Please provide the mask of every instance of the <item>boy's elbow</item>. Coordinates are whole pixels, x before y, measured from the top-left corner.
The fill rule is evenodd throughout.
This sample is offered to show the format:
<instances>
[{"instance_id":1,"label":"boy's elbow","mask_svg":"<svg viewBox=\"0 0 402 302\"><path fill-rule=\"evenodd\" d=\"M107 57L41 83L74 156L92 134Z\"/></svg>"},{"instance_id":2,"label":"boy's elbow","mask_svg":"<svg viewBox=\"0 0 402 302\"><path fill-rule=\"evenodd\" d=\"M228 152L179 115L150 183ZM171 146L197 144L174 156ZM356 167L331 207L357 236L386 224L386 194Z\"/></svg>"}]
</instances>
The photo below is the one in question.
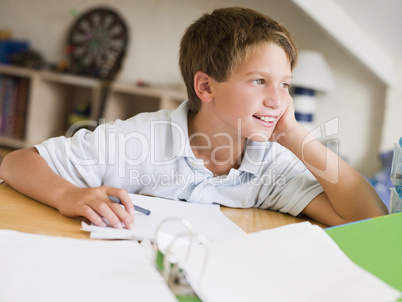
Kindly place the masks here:
<instances>
[{"instance_id":1,"label":"boy's elbow","mask_svg":"<svg viewBox=\"0 0 402 302\"><path fill-rule=\"evenodd\" d=\"M366 209L358 211L358 214L354 215L354 217L351 217L349 222L357 221L367 219L369 219L386 215L390 214L387 208L384 203L380 200L378 200L376 205L371 206L366 208Z\"/></svg>"},{"instance_id":2,"label":"boy's elbow","mask_svg":"<svg viewBox=\"0 0 402 302\"><path fill-rule=\"evenodd\" d=\"M374 194L373 200L374 198L373 205L370 209L371 210L369 214L371 216L368 218L372 218L387 215L389 214L389 210L388 209L377 193Z\"/></svg>"},{"instance_id":3,"label":"boy's elbow","mask_svg":"<svg viewBox=\"0 0 402 302\"><path fill-rule=\"evenodd\" d=\"M11 152L4 157L0 166L0 179L2 179L7 182L10 177L15 173L21 173L21 169L23 169L22 164L23 166L24 162L29 161L30 159L29 155L34 154L39 154L38 153L35 148L31 148L29 149L21 149Z\"/></svg>"},{"instance_id":4,"label":"boy's elbow","mask_svg":"<svg viewBox=\"0 0 402 302\"><path fill-rule=\"evenodd\" d=\"M382 200L381 202L382 206L381 204L375 211L372 212L374 213L371 213L371 217L368 218L371 218L387 215L389 214L389 211L385 205L385 204L382 203Z\"/></svg>"},{"instance_id":5,"label":"boy's elbow","mask_svg":"<svg viewBox=\"0 0 402 302\"><path fill-rule=\"evenodd\" d=\"M8 154L4 156L1 162L0 169L0 179L5 179L6 173L5 171L8 165L9 158L9 154Z\"/></svg>"},{"instance_id":6,"label":"boy's elbow","mask_svg":"<svg viewBox=\"0 0 402 302\"><path fill-rule=\"evenodd\" d=\"M10 169L13 165L12 161L13 157L12 153L18 151L13 151L13 152L6 155L2 160L0 167L0 179L7 181L7 175L9 175L11 171L10 170Z\"/></svg>"}]
</instances>

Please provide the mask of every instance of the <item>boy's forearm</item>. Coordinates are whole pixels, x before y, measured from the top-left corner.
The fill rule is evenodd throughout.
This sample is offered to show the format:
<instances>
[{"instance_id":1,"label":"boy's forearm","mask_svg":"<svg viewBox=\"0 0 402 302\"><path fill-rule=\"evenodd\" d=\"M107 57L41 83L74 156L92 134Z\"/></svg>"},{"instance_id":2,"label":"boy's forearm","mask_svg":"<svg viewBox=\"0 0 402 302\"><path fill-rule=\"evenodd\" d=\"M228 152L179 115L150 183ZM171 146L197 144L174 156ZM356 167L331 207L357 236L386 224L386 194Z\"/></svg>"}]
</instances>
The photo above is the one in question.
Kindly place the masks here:
<instances>
[{"instance_id":1,"label":"boy's forearm","mask_svg":"<svg viewBox=\"0 0 402 302\"><path fill-rule=\"evenodd\" d=\"M30 197L55 208L57 208L63 194L67 190L74 187L73 185L59 176L50 168L42 157L37 152L33 147L32 149L24 149L15 151L7 155L4 159L0 169L0 178L4 179L9 185L18 191Z\"/></svg>"},{"instance_id":2,"label":"boy's forearm","mask_svg":"<svg viewBox=\"0 0 402 302\"><path fill-rule=\"evenodd\" d=\"M316 139L303 127L300 126L279 139L278 142L293 152L305 165L321 184L332 206L338 215L348 221L387 214L387 209L373 188L362 175L352 168L334 153L323 145Z\"/></svg>"},{"instance_id":3,"label":"boy's forearm","mask_svg":"<svg viewBox=\"0 0 402 302\"><path fill-rule=\"evenodd\" d=\"M133 229L134 207L130 198L125 190L104 186L97 188L79 188L74 185L53 172L44 159L32 148L13 152L6 156L0 168L0 178L3 178L7 183L18 191L32 198L57 209L63 215L70 217L84 216L93 223L99 226L106 226L103 217L114 227L119 228L123 228L123 223L128 228ZM118 204L110 200L108 196L114 196L120 199L124 205L124 209Z\"/></svg>"}]
</instances>

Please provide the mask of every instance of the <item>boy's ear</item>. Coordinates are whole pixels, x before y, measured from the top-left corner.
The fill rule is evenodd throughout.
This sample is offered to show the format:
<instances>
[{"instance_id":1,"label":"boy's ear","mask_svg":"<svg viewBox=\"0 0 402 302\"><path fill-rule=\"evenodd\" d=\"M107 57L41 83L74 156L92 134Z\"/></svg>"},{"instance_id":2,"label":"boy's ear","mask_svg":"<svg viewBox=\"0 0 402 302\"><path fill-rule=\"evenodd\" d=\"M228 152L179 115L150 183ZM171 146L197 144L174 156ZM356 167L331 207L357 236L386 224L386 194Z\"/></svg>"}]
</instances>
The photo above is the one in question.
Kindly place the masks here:
<instances>
[{"instance_id":1,"label":"boy's ear","mask_svg":"<svg viewBox=\"0 0 402 302\"><path fill-rule=\"evenodd\" d=\"M212 99L211 78L206 74L204 72L198 71L194 76L194 89L197 95L201 101L206 102L210 102Z\"/></svg>"}]
</instances>

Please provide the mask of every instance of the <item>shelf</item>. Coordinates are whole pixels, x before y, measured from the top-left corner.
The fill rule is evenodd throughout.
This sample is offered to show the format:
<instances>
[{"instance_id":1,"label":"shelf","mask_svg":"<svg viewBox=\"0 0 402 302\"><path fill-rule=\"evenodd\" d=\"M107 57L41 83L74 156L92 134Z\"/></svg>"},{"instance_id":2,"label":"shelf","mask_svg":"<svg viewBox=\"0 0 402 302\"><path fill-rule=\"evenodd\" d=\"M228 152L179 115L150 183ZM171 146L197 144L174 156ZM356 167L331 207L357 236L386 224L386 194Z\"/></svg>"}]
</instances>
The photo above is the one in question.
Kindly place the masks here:
<instances>
[{"instance_id":1,"label":"shelf","mask_svg":"<svg viewBox=\"0 0 402 302\"><path fill-rule=\"evenodd\" d=\"M29 69L25 68L12 66L8 65L0 64L0 74L9 75L9 76L26 77L30 78L37 74L37 71L33 69Z\"/></svg>"},{"instance_id":2,"label":"shelf","mask_svg":"<svg viewBox=\"0 0 402 302\"><path fill-rule=\"evenodd\" d=\"M20 139L16 139L2 136L0 136L0 141L2 146L6 146L10 148L15 149L23 148L27 147L25 140Z\"/></svg>"},{"instance_id":3,"label":"shelf","mask_svg":"<svg viewBox=\"0 0 402 302\"><path fill-rule=\"evenodd\" d=\"M98 87L106 85L106 82L101 80L89 78L88 77L78 76L70 74L57 73L48 71L40 71L39 74L42 79L51 82L66 84L66 85L79 86L91 88L98 88Z\"/></svg>"},{"instance_id":4,"label":"shelf","mask_svg":"<svg viewBox=\"0 0 402 302\"><path fill-rule=\"evenodd\" d=\"M178 107L187 97L185 92L178 90L165 88L147 87L139 87L129 83L115 82L109 86L109 94L104 116L106 122L118 119L126 119L141 112L146 112L155 111L161 109L165 109L172 110Z\"/></svg>"},{"instance_id":5,"label":"shelf","mask_svg":"<svg viewBox=\"0 0 402 302\"><path fill-rule=\"evenodd\" d=\"M93 121L100 122L127 118L144 111L155 111L159 109L174 109L187 98L186 92L175 89L150 87L139 87L133 84L120 82L110 82L92 78L48 71L36 70L13 66L0 64L0 75L23 78L27 78L29 82L29 90L27 98L27 105L25 123L25 134L24 139L18 139L0 136L0 145L16 148L30 147L47 139L59 135L64 135L69 127L69 115L76 106L83 103L89 103L91 108L89 119ZM4 114L1 106L0 114Z\"/></svg>"},{"instance_id":6,"label":"shelf","mask_svg":"<svg viewBox=\"0 0 402 302\"><path fill-rule=\"evenodd\" d=\"M150 97L161 98L168 98L180 100L186 100L187 96L186 92L173 89L162 88L150 87L142 87L136 86L132 84L120 82L115 82L111 84L110 88L115 91L129 94L146 96Z\"/></svg>"}]
</instances>

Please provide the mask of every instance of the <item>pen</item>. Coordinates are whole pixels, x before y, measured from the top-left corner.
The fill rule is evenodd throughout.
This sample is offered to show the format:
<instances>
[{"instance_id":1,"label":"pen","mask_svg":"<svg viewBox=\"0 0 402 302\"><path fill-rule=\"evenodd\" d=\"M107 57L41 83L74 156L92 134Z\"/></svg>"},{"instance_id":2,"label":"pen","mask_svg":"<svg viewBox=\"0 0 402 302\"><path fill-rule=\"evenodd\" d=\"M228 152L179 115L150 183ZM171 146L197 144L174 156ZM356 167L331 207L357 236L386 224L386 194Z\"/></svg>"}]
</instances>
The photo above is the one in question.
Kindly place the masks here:
<instances>
[{"instance_id":1,"label":"pen","mask_svg":"<svg viewBox=\"0 0 402 302\"><path fill-rule=\"evenodd\" d=\"M149 210L136 205L134 205L135 210L142 213L146 215L150 215L151 213L151 211ZM113 196L109 196L109 199L114 202L121 204L122 204L119 198Z\"/></svg>"}]
</instances>

